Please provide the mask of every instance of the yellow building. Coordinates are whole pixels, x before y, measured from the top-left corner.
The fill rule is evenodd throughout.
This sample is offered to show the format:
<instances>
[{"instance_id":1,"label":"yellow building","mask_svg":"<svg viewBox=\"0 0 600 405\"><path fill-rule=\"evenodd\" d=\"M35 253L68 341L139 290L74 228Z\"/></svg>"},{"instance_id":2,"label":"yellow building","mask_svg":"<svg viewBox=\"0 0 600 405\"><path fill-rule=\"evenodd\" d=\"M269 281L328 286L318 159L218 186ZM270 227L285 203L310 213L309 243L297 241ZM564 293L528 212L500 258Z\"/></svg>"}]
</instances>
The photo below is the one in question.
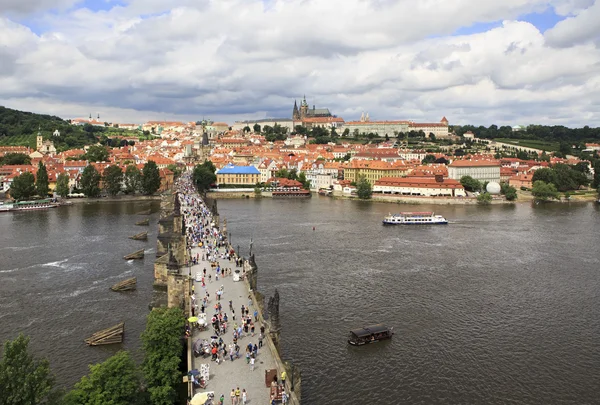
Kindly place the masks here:
<instances>
[{"instance_id":1,"label":"yellow building","mask_svg":"<svg viewBox=\"0 0 600 405\"><path fill-rule=\"evenodd\" d=\"M234 166L229 164L216 172L217 180L217 185L242 185L253 186L260 182L261 173L255 166Z\"/></svg>"},{"instance_id":2,"label":"yellow building","mask_svg":"<svg viewBox=\"0 0 600 405\"><path fill-rule=\"evenodd\" d=\"M408 165L403 161L388 162L375 160L354 160L343 166L344 172L344 180L350 180L352 183L358 181L361 176L364 176L372 185L381 178L386 177L401 177L407 175L412 169L412 165Z\"/></svg>"}]
</instances>

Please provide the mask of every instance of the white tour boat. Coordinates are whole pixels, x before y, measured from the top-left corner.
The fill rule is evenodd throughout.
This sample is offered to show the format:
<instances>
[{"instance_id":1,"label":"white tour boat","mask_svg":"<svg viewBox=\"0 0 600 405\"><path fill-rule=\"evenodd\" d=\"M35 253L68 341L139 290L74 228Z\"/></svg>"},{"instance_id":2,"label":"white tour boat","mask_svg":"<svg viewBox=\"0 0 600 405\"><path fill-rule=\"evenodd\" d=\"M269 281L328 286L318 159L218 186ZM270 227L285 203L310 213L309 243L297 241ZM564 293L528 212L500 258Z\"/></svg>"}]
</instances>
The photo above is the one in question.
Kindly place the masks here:
<instances>
[{"instance_id":1,"label":"white tour boat","mask_svg":"<svg viewBox=\"0 0 600 405\"><path fill-rule=\"evenodd\" d=\"M436 215L432 212L402 212L398 214L390 214L384 218L383 223L385 225L435 225L448 224L448 221L444 217L440 215Z\"/></svg>"}]
</instances>

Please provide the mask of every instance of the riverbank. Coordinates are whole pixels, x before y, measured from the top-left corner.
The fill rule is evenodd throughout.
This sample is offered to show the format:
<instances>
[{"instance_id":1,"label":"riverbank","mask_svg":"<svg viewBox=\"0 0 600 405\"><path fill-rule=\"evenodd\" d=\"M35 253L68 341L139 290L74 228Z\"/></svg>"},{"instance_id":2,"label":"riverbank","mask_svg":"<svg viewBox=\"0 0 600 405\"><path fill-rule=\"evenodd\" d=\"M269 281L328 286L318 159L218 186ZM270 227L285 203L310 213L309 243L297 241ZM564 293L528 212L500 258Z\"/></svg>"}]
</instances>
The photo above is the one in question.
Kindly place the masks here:
<instances>
[{"instance_id":1,"label":"riverbank","mask_svg":"<svg viewBox=\"0 0 600 405\"><path fill-rule=\"evenodd\" d=\"M149 196L145 195L124 195L122 196L101 197L97 198L73 198L59 199L59 201L64 202L75 204L95 203L122 202L133 202L160 201L161 198L160 195L153 195Z\"/></svg>"}]
</instances>

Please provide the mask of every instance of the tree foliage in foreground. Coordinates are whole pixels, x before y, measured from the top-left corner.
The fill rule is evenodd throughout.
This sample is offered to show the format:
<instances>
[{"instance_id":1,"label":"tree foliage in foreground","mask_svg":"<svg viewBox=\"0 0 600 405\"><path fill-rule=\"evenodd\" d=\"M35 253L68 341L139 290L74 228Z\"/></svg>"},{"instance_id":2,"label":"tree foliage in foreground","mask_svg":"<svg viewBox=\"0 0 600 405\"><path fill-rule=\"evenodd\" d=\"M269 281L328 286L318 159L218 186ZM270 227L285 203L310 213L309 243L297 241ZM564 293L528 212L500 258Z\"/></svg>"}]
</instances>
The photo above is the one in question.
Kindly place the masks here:
<instances>
[{"instance_id":1,"label":"tree foliage in foreground","mask_svg":"<svg viewBox=\"0 0 600 405\"><path fill-rule=\"evenodd\" d=\"M6 341L0 363L0 405L45 405L56 404L60 393L54 389L54 378L51 374L48 361L44 359L40 360L36 359L28 352L29 338L20 334L14 341Z\"/></svg>"},{"instance_id":2,"label":"tree foliage in foreground","mask_svg":"<svg viewBox=\"0 0 600 405\"><path fill-rule=\"evenodd\" d=\"M357 190L357 194L358 198L363 199L370 199L372 196L372 187L368 180L367 180L365 176L360 176L360 177L356 184Z\"/></svg>"},{"instance_id":3,"label":"tree foliage in foreground","mask_svg":"<svg viewBox=\"0 0 600 405\"><path fill-rule=\"evenodd\" d=\"M35 179L33 174L29 172L25 172L20 175L13 178L10 189L10 195L13 199L18 200L28 199L35 194Z\"/></svg>"},{"instance_id":4,"label":"tree foliage in foreground","mask_svg":"<svg viewBox=\"0 0 600 405\"><path fill-rule=\"evenodd\" d=\"M474 192L480 191L482 188L482 183L468 175L466 176L461 177L460 182L467 191Z\"/></svg>"},{"instance_id":5,"label":"tree foliage in foreground","mask_svg":"<svg viewBox=\"0 0 600 405\"><path fill-rule=\"evenodd\" d=\"M203 163L195 166L193 171L192 176L193 181L197 188L200 193L206 192L216 181L216 173L215 175L216 168L212 162L207 160Z\"/></svg>"},{"instance_id":6,"label":"tree foliage in foreground","mask_svg":"<svg viewBox=\"0 0 600 405\"><path fill-rule=\"evenodd\" d=\"M483 192L477 196L477 200L478 204L484 205L488 205L491 204L492 200L492 196L491 194L487 192Z\"/></svg>"},{"instance_id":7,"label":"tree foliage in foreground","mask_svg":"<svg viewBox=\"0 0 600 405\"><path fill-rule=\"evenodd\" d=\"M134 164L127 166L124 175L124 179L125 187L124 192L127 194L134 194L140 191L141 185L141 172Z\"/></svg>"},{"instance_id":8,"label":"tree foliage in foreground","mask_svg":"<svg viewBox=\"0 0 600 405\"><path fill-rule=\"evenodd\" d=\"M87 197L98 197L100 194L100 184L101 176L94 166L89 165L84 168L81 176L80 185L83 192Z\"/></svg>"},{"instance_id":9,"label":"tree foliage in foreground","mask_svg":"<svg viewBox=\"0 0 600 405\"><path fill-rule=\"evenodd\" d=\"M121 351L101 363L89 366L90 371L89 375L85 376L75 385L74 389L67 394L62 405L99 405L103 404L118 405L123 405L144 404L142 396L140 392L141 381L140 376L135 363L131 358L128 352Z\"/></svg>"},{"instance_id":10,"label":"tree foliage in foreground","mask_svg":"<svg viewBox=\"0 0 600 405\"><path fill-rule=\"evenodd\" d=\"M152 405L172 405L177 397L176 387L181 381L182 376L179 370L183 348L182 337L184 333L185 318L183 312L178 308L161 308L152 310L147 318L146 328L142 335L142 348L145 354L142 369Z\"/></svg>"},{"instance_id":11,"label":"tree foliage in foreground","mask_svg":"<svg viewBox=\"0 0 600 405\"><path fill-rule=\"evenodd\" d=\"M55 190L58 195L64 198L65 197L69 194L69 177L66 173L62 173L58 175L56 182L56 186Z\"/></svg>"},{"instance_id":12,"label":"tree foliage in foreground","mask_svg":"<svg viewBox=\"0 0 600 405\"><path fill-rule=\"evenodd\" d=\"M41 197L47 197L49 190L49 182L48 173L45 165L40 161L38 165L38 169L37 171L35 184L37 195Z\"/></svg>"},{"instance_id":13,"label":"tree foliage in foreground","mask_svg":"<svg viewBox=\"0 0 600 405\"><path fill-rule=\"evenodd\" d=\"M115 165L111 165L106 168L103 173L104 187L110 196L115 196L121 191L122 187L123 174L122 170L119 166Z\"/></svg>"},{"instance_id":14,"label":"tree foliage in foreground","mask_svg":"<svg viewBox=\"0 0 600 405\"><path fill-rule=\"evenodd\" d=\"M160 187L160 175L158 167L154 161L150 160L144 166L142 171L141 186L143 193L147 195L151 195L155 193Z\"/></svg>"},{"instance_id":15,"label":"tree foliage in foreground","mask_svg":"<svg viewBox=\"0 0 600 405\"><path fill-rule=\"evenodd\" d=\"M538 180L533 183L532 194L536 200L541 201L546 201L552 199L559 199L559 193L554 185L550 183L545 183L544 181Z\"/></svg>"}]
</instances>

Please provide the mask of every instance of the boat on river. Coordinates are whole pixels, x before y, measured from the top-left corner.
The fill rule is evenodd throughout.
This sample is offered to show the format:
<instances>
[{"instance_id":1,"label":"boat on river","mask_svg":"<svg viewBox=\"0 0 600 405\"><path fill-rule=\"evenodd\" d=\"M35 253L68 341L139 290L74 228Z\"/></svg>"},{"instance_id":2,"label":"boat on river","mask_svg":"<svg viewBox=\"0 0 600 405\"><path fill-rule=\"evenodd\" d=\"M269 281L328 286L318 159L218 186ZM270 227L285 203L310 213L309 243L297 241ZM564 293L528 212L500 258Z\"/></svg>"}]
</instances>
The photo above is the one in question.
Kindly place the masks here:
<instances>
[{"instance_id":1,"label":"boat on river","mask_svg":"<svg viewBox=\"0 0 600 405\"><path fill-rule=\"evenodd\" d=\"M444 225L449 223L442 215L435 215L434 212L402 212L397 214L389 214L384 218L383 223L385 225Z\"/></svg>"},{"instance_id":2,"label":"boat on river","mask_svg":"<svg viewBox=\"0 0 600 405\"><path fill-rule=\"evenodd\" d=\"M0 212L7 212L12 210L13 209L13 205L12 203L8 203L0 202Z\"/></svg>"},{"instance_id":3,"label":"boat on river","mask_svg":"<svg viewBox=\"0 0 600 405\"><path fill-rule=\"evenodd\" d=\"M358 346L378 342L382 340L391 339L394 333L392 327L388 327L382 324L373 325L350 331L350 335L347 342L351 345Z\"/></svg>"},{"instance_id":4,"label":"boat on river","mask_svg":"<svg viewBox=\"0 0 600 405\"><path fill-rule=\"evenodd\" d=\"M7 204L11 207L7 211L23 211L43 209L56 208L59 204L50 199L44 199L42 200L24 201L20 201L9 204Z\"/></svg>"}]
</instances>

